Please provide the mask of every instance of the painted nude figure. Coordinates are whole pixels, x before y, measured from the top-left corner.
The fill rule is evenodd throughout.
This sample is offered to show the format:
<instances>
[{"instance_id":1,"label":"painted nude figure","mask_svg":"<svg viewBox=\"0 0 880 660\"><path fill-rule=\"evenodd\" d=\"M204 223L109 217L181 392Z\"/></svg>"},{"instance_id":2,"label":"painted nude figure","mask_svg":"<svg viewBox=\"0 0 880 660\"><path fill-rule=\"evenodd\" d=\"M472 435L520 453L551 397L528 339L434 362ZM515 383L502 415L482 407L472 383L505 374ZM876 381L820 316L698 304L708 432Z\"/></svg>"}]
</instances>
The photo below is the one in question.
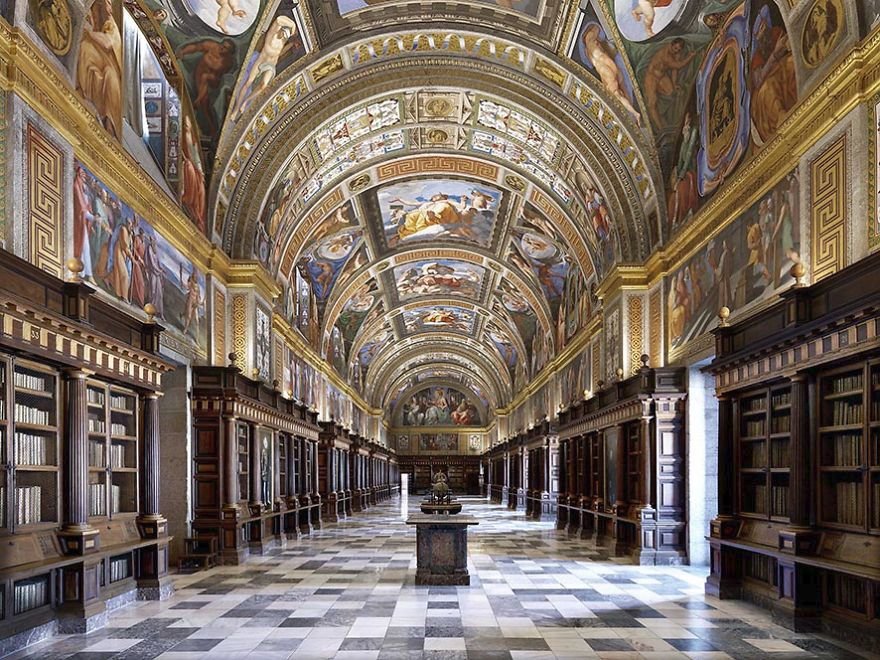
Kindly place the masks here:
<instances>
[{"instance_id":1,"label":"painted nude figure","mask_svg":"<svg viewBox=\"0 0 880 660\"><path fill-rule=\"evenodd\" d=\"M657 7L665 7L670 5L673 0L636 0L634 9L632 11L632 15L635 20L642 23L647 37L651 37L655 34L653 28Z\"/></svg>"}]
</instances>

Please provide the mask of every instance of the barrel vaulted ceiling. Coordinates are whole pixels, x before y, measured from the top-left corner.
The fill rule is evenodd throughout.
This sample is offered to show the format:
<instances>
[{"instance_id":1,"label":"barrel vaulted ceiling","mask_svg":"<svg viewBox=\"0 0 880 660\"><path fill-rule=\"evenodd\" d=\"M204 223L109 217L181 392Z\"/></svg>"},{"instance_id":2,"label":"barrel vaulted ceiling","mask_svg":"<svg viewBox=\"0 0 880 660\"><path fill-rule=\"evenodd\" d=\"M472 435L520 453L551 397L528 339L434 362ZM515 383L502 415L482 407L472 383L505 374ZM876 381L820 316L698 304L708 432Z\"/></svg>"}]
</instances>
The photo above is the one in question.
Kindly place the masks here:
<instances>
[{"instance_id":1,"label":"barrel vaulted ceiling","mask_svg":"<svg viewBox=\"0 0 880 660\"><path fill-rule=\"evenodd\" d=\"M768 46L791 58L786 22L792 2L667 0L661 3L630 0L478 0L435 3L376 0L240 0L230 16L207 22L195 2L147 0L178 58L202 137L213 157L208 216L215 239L235 258L260 260L285 290L279 307L328 362L373 404L389 411L420 386L446 384L471 393L487 410L506 405L586 324L595 307L594 287L615 263L643 262L727 177L746 152L766 142L795 102L806 74L792 65L789 88L756 101L774 112L752 113L750 122L730 126L723 150L696 147L707 114L697 93L709 60L733 42L759 67ZM822 0L854 22L853 9L841 0Z\"/></svg>"}]
</instances>

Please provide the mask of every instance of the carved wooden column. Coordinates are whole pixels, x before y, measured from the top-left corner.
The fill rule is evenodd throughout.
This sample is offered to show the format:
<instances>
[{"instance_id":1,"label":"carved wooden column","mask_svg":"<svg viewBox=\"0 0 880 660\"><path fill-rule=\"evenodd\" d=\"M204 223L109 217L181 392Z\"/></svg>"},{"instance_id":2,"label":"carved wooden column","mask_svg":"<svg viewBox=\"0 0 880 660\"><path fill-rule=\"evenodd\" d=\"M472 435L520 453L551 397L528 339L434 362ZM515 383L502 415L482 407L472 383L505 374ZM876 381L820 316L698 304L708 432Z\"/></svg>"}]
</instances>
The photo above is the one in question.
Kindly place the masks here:
<instances>
[{"instance_id":1,"label":"carved wooden column","mask_svg":"<svg viewBox=\"0 0 880 660\"><path fill-rule=\"evenodd\" d=\"M718 515L710 523L710 574L706 582L705 590L707 594L722 598L738 598L740 594L737 573L736 556L734 551L723 546L716 540L737 537L739 526L733 516L735 504L734 447L734 426L736 417L732 399L726 395L718 395Z\"/></svg>"},{"instance_id":2,"label":"carved wooden column","mask_svg":"<svg viewBox=\"0 0 880 660\"><path fill-rule=\"evenodd\" d=\"M231 516L235 517L239 509L240 496L239 491L237 425L235 416L224 416L222 422L224 426L224 443L223 454L224 460L223 489L223 509L229 511Z\"/></svg>"},{"instance_id":3,"label":"carved wooden column","mask_svg":"<svg viewBox=\"0 0 880 660\"><path fill-rule=\"evenodd\" d=\"M565 438L560 441L559 446L559 485L557 497L557 520L556 525L557 529L562 529L567 525L568 507L568 491L569 487L568 476L568 469L569 439Z\"/></svg>"},{"instance_id":4,"label":"carved wooden column","mask_svg":"<svg viewBox=\"0 0 880 660\"><path fill-rule=\"evenodd\" d=\"M262 465L262 444L260 438L260 425L252 425L250 430L251 434L250 477L251 481L250 505L258 514L263 504L261 495L262 487L261 469Z\"/></svg>"},{"instance_id":5,"label":"carved wooden column","mask_svg":"<svg viewBox=\"0 0 880 660\"><path fill-rule=\"evenodd\" d=\"M151 391L144 396L143 431L143 463L144 487L143 510L137 521L139 532L143 538L156 538L166 535L167 524L165 518L159 514L160 490L160 442L159 419L159 401L161 394Z\"/></svg>"},{"instance_id":6,"label":"carved wooden column","mask_svg":"<svg viewBox=\"0 0 880 660\"><path fill-rule=\"evenodd\" d=\"M79 555L97 551L99 544L99 531L91 527L88 521L88 412L87 379L91 374L84 370L71 370L64 373L67 389L67 429L64 446L64 458L67 468L66 472L62 527L59 536L65 553Z\"/></svg>"}]
</instances>

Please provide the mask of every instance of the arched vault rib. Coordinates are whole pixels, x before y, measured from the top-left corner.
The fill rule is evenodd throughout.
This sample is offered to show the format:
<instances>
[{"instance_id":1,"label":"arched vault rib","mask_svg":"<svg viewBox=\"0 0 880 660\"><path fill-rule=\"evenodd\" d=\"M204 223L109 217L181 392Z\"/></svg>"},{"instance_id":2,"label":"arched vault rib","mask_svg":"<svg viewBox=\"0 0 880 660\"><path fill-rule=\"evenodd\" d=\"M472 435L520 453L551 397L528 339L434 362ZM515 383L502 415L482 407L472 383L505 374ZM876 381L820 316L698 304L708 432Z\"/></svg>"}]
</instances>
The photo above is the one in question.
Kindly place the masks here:
<instances>
[{"instance_id":1,"label":"arched vault rib","mask_svg":"<svg viewBox=\"0 0 880 660\"><path fill-rule=\"evenodd\" d=\"M226 245L235 252L246 254L246 246L250 246L262 202L272 184L271 178L255 172L279 172L290 154L303 139L320 124L324 117L341 112L355 100L350 96L329 108L330 112L312 114L314 121L305 120L296 112L284 115L268 136L259 144L241 175L230 208ZM569 125L553 127L567 135L586 161L599 189L603 191L612 216L617 221L621 239L620 243L621 257L627 261L637 254L646 253L656 229L646 226L642 200L635 194L627 173L627 165L616 152L616 146L588 120L577 128L594 129L573 131ZM524 76L517 80L499 79L498 72L473 69L471 62L460 62L454 73L444 73L443 65L450 66L453 62L431 63L439 72L434 82L439 86L467 86L508 99L534 113L541 113L544 108L533 90L527 95L530 79ZM370 92L394 92L399 86L401 71L390 71L372 76ZM413 67L417 62L405 60L394 65ZM249 218L247 222L239 223L234 218ZM364 99L362 89L357 99ZM296 121L297 131L290 128ZM637 240L640 236L644 247Z\"/></svg>"},{"instance_id":2,"label":"arched vault rib","mask_svg":"<svg viewBox=\"0 0 880 660\"><path fill-rule=\"evenodd\" d=\"M333 293L325 311L321 335L324 339L323 351L326 352L329 333L342 312L345 305L358 290L385 271L404 265L428 259L455 259L482 266L497 277L507 278L525 298L535 312L537 321L543 331L553 336L553 323L550 310L546 299L541 291L537 289L532 281L527 280L493 255L477 253L457 246L442 251L442 256L438 257L438 251L421 248L413 248L376 263L355 274ZM422 298L415 298L406 302L435 302L435 297L427 296ZM369 335L367 328L362 328L357 335ZM489 291L490 304L493 291ZM395 308L388 308L385 312L390 312Z\"/></svg>"},{"instance_id":3,"label":"arched vault rib","mask_svg":"<svg viewBox=\"0 0 880 660\"><path fill-rule=\"evenodd\" d=\"M609 97L598 81L575 68L566 60L535 49L526 43L499 37L496 33L449 29L443 31L418 29L398 31L371 34L326 54L321 63L307 61L306 69L292 67L276 78L264 95L262 105L256 104L241 120L229 125L221 137L216 161L227 166L214 180L210 196L212 209L222 217L230 206L236 211L233 191L249 168L249 161L265 140L274 141L278 126L290 111L307 116L315 103L337 95L349 81L346 74L379 68L399 60L434 60L440 57L450 60L453 72L461 68L460 59L484 68L508 69L501 79L517 77L527 81L540 99L552 98L566 123L574 127L585 123L605 137L604 143L623 161L640 199L647 201L646 215L657 206L656 190L663 189L649 130L635 127L625 110ZM328 61L337 67L333 75L319 74ZM548 84L548 71L553 71L554 81ZM435 76L439 67L431 67ZM365 77L353 78L355 83ZM660 224L651 231L659 231Z\"/></svg>"},{"instance_id":4,"label":"arched vault rib","mask_svg":"<svg viewBox=\"0 0 880 660\"><path fill-rule=\"evenodd\" d=\"M393 358L384 359L384 356L377 356L371 366L366 380L365 399L375 406L377 392L385 391L388 380L396 365L412 357L433 352L457 355L473 366L474 372L493 382L499 395L498 400L506 402L512 397L512 385L506 369L496 355L488 354L484 346L475 341L460 337L450 341L446 333L425 333L400 341Z\"/></svg>"}]
</instances>

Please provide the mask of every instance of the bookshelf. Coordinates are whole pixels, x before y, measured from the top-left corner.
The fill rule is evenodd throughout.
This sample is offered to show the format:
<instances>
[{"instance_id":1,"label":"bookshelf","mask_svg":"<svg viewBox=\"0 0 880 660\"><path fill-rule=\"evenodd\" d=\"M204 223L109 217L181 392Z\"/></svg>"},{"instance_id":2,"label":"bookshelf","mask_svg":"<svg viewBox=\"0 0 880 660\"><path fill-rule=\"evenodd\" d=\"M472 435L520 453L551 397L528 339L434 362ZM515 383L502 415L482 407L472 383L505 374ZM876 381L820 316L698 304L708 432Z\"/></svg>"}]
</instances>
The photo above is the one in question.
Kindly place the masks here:
<instances>
[{"instance_id":1,"label":"bookshelf","mask_svg":"<svg viewBox=\"0 0 880 660\"><path fill-rule=\"evenodd\" d=\"M91 378L86 385L87 398L88 432L89 518L118 518L137 514L139 495L138 475L140 450L138 421L139 401L137 393L132 390L120 388Z\"/></svg>"},{"instance_id":2,"label":"bookshelf","mask_svg":"<svg viewBox=\"0 0 880 660\"><path fill-rule=\"evenodd\" d=\"M739 416L737 441L738 511L742 516L783 521L788 521L788 507L790 472L791 394L790 387L777 386L746 393L738 400Z\"/></svg>"},{"instance_id":3,"label":"bookshelf","mask_svg":"<svg viewBox=\"0 0 880 660\"><path fill-rule=\"evenodd\" d=\"M8 409L11 414L4 425L4 453L11 469L6 470L7 475L1 496L3 513L0 517L6 520L6 530L13 533L54 527L60 522L59 511L60 482L59 371L35 362L7 357L4 361L4 372L12 375L8 396L11 406L3 406L4 412Z\"/></svg>"},{"instance_id":4,"label":"bookshelf","mask_svg":"<svg viewBox=\"0 0 880 660\"><path fill-rule=\"evenodd\" d=\"M309 489L315 482L301 471L314 468L307 458L308 448L318 442L317 414L265 384L245 376L235 367L204 367L193 367L192 399L193 403L193 515L191 543L205 542L193 567L205 567L215 563L230 565L241 564L250 554L262 554L312 530L311 517L315 512L317 526L321 522L315 509L321 500Z\"/></svg>"},{"instance_id":5,"label":"bookshelf","mask_svg":"<svg viewBox=\"0 0 880 660\"><path fill-rule=\"evenodd\" d=\"M565 526L571 532L601 544L610 544L613 555L629 557L634 562L645 565L681 564L686 561L685 479L684 470L685 442L683 401L685 397L684 370L679 368L653 369L644 365L636 375L600 389L590 399L582 400L559 414L559 438L561 443L567 440L568 484L566 498Z\"/></svg>"},{"instance_id":6,"label":"bookshelf","mask_svg":"<svg viewBox=\"0 0 880 660\"><path fill-rule=\"evenodd\" d=\"M778 301L740 323L715 329L716 356L711 365L719 398L719 514L710 527L711 569L705 591L721 598L745 598L773 610L779 621L793 628L812 627L868 647L880 642L880 507L880 282L876 276L880 261L878 254L808 287L796 286L783 293Z\"/></svg>"},{"instance_id":7,"label":"bookshelf","mask_svg":"<svg viewBox=\"0 0 880 660\"><path fill-rule=\"evenodd\" d=\"M162 327L129 317L101 299L93 298L94 289L82 282L63 282L6 252L0 260L0 300L7 328L0 339L0 489L0 648L10 653L32 641L34 632L56 618L64 632L83 632L104 624L108 600L152 600L169 596L173 589L168 580L168 543L165 521L159 511L159 391L162 375L173 368L157 355Z\"/></svg>"}]
</instances>

